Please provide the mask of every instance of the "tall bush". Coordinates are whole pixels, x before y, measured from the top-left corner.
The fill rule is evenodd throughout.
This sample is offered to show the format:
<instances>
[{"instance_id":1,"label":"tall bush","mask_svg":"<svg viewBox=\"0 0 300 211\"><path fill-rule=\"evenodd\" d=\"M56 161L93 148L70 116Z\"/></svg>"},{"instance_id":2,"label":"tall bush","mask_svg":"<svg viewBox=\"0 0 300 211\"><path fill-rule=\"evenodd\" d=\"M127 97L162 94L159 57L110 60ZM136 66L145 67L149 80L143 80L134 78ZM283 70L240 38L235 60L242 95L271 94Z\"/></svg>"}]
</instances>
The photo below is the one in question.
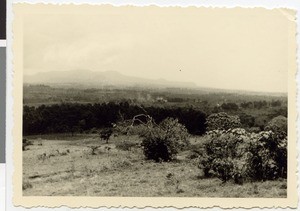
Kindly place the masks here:
<instances>
[{"instance_id":1,"label":"tall bush","mask_svg":"<svg viewBox=\"0 0 300 211\"><path fill-rule=\"evenodd\" d=\"M236 183L241 183L244 179L259 180L271 180L280 177L286 178L287 172L287 137L282 138L282 136L271 131L263 131L259 133L247 133L244 129L236 128L237 129L221 130L215 130L208 132L205 138L204 149L200 158L199 166L204 172L205 176L216 176L225 182L233 178Z\"/></svg>"},{"instance_id":2,"label":"tall bush","mask_svg":"<svg viewBox=\"0 0 300 211\"><path fill-rule=\"evenodd\" d=\"M201 155L200 160L199 167L204 170L205 176L216 176L225 182L233 177L236 180L240 180L242 176L246 174L245 164L247 155L246 150L247 146L248 145L244 144L249 142L246 131L244 129L236 128L238 129L220 130L215 130L208 132L205 138L203 155Z\"/></svg>"},{"instance_id":3,"label":"tall bush","mask_svg":"<svg viewBox=\"0 0 300 211\"><path fill-rule=\"evenodd\" d=\"M287 174L287 138L282 138L281 135L275 133L271 131L263 131L257 134L252 135L250 143L247 150L251 155L248 159L249 171L250 177L256 180L260 180L275 179L280 177L286 178Z\"/></svg>"},{"instance_id":4,"label":"tall bush","mask_svg":"<svg viewBox=\"0 0 300 211\"><path fill-rule=\"evenodd\" d=\"M169 118L164 119L159 125L150 127L147 133L144 133L142 143L144 154L147 159L154 160L157 162L162 161L169 161L173 160L178 152L184 148L189 145L188 134L187 130L184 125L180 124L177 119Z\"/></svg>"}]
</instances>

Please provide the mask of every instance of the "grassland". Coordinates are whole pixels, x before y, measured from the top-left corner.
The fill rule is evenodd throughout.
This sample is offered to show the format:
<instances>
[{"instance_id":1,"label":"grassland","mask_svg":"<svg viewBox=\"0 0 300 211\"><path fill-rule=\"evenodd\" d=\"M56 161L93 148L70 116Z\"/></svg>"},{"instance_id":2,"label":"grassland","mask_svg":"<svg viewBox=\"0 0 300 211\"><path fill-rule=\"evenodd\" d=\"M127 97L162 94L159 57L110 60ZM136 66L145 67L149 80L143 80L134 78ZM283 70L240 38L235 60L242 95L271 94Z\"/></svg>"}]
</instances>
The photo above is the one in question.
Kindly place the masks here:
<instances>
[{"instance_id":1,"label":"grassland","mask_svg":"<svg viewBox=\"0 0 300 211\"><path fill-rule=\"evenodd\" d=\"M178 154L176 161L172 162L157 163L145 160L142 150L138 145L134 145L128 150L122 150L116 147L121 141L129 141L132 143L139 143L140 139L135 136L128 137L124 136L112 137L107 145L97 137L97 135L89 134L91 135L63 136L55 136L25 137L33 141L33 145L29 146L27 150L23 152L23 196L134 196L157 197L161 196L172 197L252 197L286 197L286 180L282 180L258 182L247 182L242 185L238 185L231 182L224 183L220 180L216 178L203 178L203 173L197 166L197 159L190 159L191 151L187 150ZM201 137L194 137L190 139L192 144L191 149L196 145L201 144ZM94 155L91 154L91 146L99 146Z\"/></svg>"}]
</instances>

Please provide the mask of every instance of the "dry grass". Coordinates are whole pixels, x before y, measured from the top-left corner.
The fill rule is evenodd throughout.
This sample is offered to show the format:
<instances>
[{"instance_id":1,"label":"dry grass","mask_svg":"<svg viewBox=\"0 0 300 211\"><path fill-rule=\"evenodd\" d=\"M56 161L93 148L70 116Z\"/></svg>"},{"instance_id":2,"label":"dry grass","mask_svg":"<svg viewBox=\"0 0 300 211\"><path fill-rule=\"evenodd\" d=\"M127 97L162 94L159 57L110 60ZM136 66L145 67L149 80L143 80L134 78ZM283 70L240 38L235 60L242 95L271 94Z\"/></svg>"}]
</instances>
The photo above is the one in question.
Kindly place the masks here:
<instances>
[{"instance_id":1,"label":"dry grass","mask_svg":"<svg viewBox=\"0 0 300 211\"><path fill-rule=\"evenodd\" d=\"M206 179L202 179L202 173L197 167L196 160L192 160L188 159L189 152L183 152L178 155L178 161L167 163L157 163L150 161L145 161L141 148L134 147L129 151L125 151L115 148L116 142L126 141L126 137L113 137L108 145L94 137L88 136L79 138L72 141L70 137L63 140L59 137L51 140L37 139L33 139L34 145L29 147L29 150L23 152L23 179L25 187L22 192L26 196L139 196L164 196L209 197L286 197L286 180L246 183L243 185L237 185L229 182L224 184L218 179L214 178ZM96 151L96 155L91 155L90 146L97 146L101 145ZM192 144L198 144L202 140L193 137ZM131 137L130 142L139 142L138 137Z\"/></svg>"}]
</instances>

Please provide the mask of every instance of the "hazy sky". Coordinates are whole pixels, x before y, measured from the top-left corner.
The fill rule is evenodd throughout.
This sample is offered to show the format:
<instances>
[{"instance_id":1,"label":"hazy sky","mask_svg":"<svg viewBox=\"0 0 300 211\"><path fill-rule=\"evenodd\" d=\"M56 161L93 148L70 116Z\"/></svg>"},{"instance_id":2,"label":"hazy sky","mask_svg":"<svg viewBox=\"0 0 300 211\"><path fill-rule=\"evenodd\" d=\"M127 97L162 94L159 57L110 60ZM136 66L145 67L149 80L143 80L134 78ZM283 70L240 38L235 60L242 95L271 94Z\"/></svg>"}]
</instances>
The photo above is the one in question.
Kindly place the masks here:
<instances>
[{"instance_id":1,"label":"hazy sky","mask_svg":"<svg viewBox=\"0 0 300 211\"><path fill-rule=\"evenodd\" d=\"M82 11L72 11L65 13L57 9L50 11L48 15L28 15L24 20L24 74L31 74L48 71L62 71L78 69L87 69L95 71L105 71L112 70L127 75L155 79L162 78L174 81L180 81L193 82L200 86L206 87L260 91L287 92L288 52L288 25L289 19L279 10L226 9L207 9L188 8L190 9L152 7L147 9L131 7L127 8L99 7L86 13Z\"/></svg>"}]
</instances>

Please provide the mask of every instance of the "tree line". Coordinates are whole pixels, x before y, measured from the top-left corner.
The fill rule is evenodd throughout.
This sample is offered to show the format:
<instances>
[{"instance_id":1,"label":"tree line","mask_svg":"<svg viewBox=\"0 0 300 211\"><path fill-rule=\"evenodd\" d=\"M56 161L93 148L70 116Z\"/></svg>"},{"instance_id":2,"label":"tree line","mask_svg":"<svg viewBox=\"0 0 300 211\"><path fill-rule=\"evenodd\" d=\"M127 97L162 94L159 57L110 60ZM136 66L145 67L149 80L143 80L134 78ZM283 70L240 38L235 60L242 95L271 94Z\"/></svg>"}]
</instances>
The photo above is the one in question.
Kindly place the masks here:
<instances>
[{"instance_id":1,"label":"tree line","mask_svg":"<svg viewBox=\"0 0 300 211\"><path fill-rule=\"evenodd\" d=\"M127 102L108 102L110 103L82 104L66 103L50 105L42 105L38 107L33 107L25 105L23 108L23 135L49 134L50 133L75 133L88 131L94 128L105 128L110 127L114 124L132 118L136 115L142 113L146 113L152 117L156 123L159 123L168 117L177 118L180 123L186 126L189 133L199 135L204 134L206 130L206 126L205 124L207 115L202 111L189 107L190 108L157 107L151 106L145 107L138 105L130 104Z\"/></svg>"}]
</instances>

